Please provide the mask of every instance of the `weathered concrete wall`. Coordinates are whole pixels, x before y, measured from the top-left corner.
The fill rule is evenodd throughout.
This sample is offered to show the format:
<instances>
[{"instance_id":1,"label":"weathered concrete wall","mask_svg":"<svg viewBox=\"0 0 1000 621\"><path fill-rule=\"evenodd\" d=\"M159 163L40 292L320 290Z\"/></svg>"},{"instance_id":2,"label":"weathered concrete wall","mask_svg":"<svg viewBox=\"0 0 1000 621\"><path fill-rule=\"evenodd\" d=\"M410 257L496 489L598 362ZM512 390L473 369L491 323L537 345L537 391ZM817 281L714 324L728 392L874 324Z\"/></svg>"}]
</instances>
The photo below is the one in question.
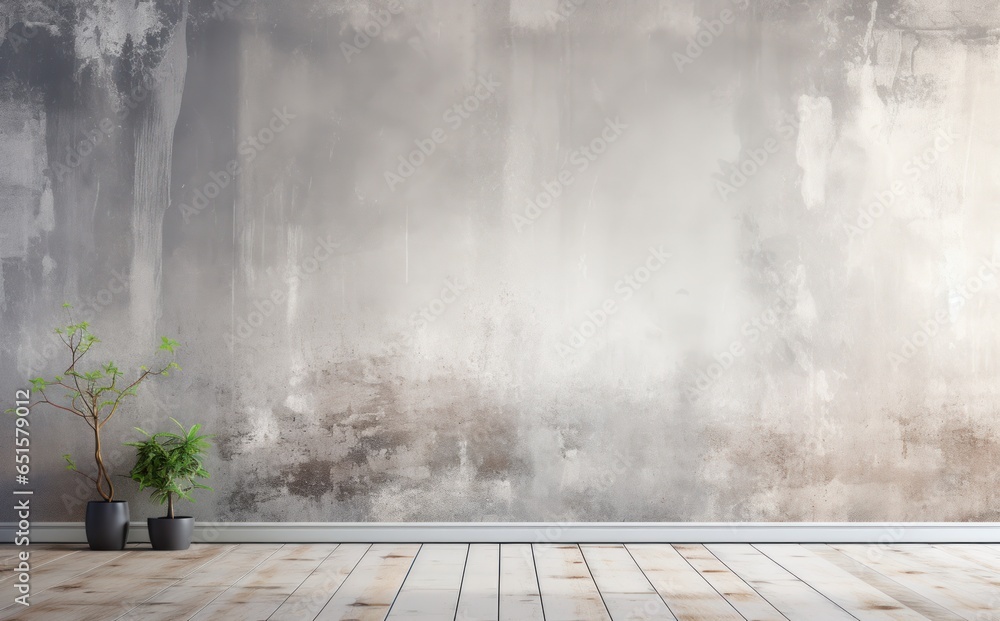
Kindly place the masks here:
<instances>
[{"instance_id":1,"label":"weathered concrete wall","mask_svg":"<svg viewBox=\"0 0 1000 621\"><path fill-rule=\"evenodd\" d=\"M995 104L1000 94L1000 9L975 0L823 1L685 0L281 1L82 0L47 11L43 2L8 3L0 62L0 251L2 255L0 391L8 400L29 376L58 372L62 358L46 350L61 301L70 300L90 316L108 351L135 366L159 333L180 339L183 373L148 385L109 438L130 439L129 426L162 427L170 415L217 433L213 486L191 510L201 519L257 521L411 520L558 521L998 520L998 289L1000 168ZM53 411L34 412L33 474L40 520L80 519L87 490L62 469L59 454L88 452L85 428ZM107 119L112 127L86 155L78 145ZM123 482L137 518L153 511ZM130 465L124 452L110 459L123 474Z\"/></svg>"}]
</instances>

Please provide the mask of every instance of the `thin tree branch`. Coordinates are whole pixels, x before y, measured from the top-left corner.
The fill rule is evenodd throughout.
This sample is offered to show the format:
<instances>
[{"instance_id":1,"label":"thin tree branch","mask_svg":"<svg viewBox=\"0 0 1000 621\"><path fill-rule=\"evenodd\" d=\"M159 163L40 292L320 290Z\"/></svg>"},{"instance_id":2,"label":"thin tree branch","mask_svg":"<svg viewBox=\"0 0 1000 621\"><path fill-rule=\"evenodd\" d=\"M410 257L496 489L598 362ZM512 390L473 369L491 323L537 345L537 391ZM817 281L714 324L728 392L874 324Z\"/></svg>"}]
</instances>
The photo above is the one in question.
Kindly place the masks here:
<instances>
[{"instance_id":1,"label":"thin tree branch","mask_svg":"<svg viewBox=\"0 0 1000 621\"><path fill-rule=\"evenodd\" d=\"M29 407L33 407L40 404L44 403L61 410L63 410L80 417L84 418L88 418L87 416L77 411L57 404L51 401L42 392L44 398L34 403L29 405Z\"/></svg>"},{"instance_id":2,"label":"thin tree branch","mask_svg":"<svg viewBox=\"0 0 1000 621\"><path fill-rule=\"evenodd\" d=\"M97 479L86 473L77 469L73 469L73 472L77 473L83 476L84 476L96 484L97 483L98 483Z\"/></svg>"},{"instance_id":3,"label":"thin tree branch","mask_svg":"<svg viewBox=\"0 0 1000 621\"><path fill-rule=\"evenodd\" d=\"M100 424L101 428L106 424L117 411L120 404L124 397L129 396L129 391L138 385L150 375L161 375L170 366L168 366L157 372L152 371L147 369L140 374L135 381L134 381L125 388L118 392L118 395L109 413Z\"/></svg>"}]
</instances>

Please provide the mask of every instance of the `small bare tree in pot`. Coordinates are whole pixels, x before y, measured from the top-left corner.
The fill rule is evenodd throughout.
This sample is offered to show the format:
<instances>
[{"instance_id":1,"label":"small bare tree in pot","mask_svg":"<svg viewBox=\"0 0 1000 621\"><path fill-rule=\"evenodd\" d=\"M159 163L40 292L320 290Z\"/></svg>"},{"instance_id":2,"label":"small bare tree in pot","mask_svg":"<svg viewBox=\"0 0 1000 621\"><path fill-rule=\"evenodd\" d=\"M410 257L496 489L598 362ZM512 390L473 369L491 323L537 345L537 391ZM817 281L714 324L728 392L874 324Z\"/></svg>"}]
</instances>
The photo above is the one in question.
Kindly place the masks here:
<instances>
[{"instance_id":1,"label":"small bare tree in pot","mask_svg":"<svg viewBox=\"0 0 1000 621\"><path fill-rule=\"evenodd\" d=\"M212 489L196 480L210 477L202 464L202 455L211 445L207 439L212 436L198 434L202 425L195 424L188 430L174 418L182 433L162 432L151 434L136 428L147 437L144 441L125 443L137 449L136 463L129 476L138 483L140 491L147 488L152 490L152 499L168 506L166 518L147 518L150 541L155 550L184 550L190 546L195 518L188 516L174 516L174 498L195 502L191 494L196 489Z\"/></svg>"},{"instance_id":2,"label":"small bare tree in pot","mask_svg":"<svg viewBox=\"0 0 1000 621\"><path fill-rule=\"evenodd\" d=\"M164 336L157 353L170 356L153 367L141 366L132 379L112 361L90 366L88 355L100 341L91 331L87 321L74 321L71 304L64 304L69 323L54 330L70 354L70 361L63 373L51 379L37 378L31 380L32 390L42 397L31 405L44 404L82 419L89 427L93 436L96 471L92 474L80 470L69 454L63 455L69 469L91 480L102 500L88 502L85 520L87 540L92 550L122 550L127 542L129 520L128 501L115 500L115 490L111 475L102 455L102 430L119 411L128 398L136 395L138 386L151 377L168 375L171 370L181 368L173 360L173 355L179 343ZM56 391L62 391L62 395L56 396Z\"/></svg>"}]
</instances>

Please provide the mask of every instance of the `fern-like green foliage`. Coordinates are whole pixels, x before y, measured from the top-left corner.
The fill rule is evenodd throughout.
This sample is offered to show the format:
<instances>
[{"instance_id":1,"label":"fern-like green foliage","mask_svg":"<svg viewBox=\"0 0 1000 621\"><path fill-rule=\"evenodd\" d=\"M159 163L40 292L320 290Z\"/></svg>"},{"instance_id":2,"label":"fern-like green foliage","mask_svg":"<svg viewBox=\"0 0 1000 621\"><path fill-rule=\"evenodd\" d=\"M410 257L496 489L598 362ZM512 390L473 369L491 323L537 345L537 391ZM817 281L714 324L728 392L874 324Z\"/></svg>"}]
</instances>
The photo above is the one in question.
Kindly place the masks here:
<instances>
[{"instance_id":1,"label":"fern-like green foliage","mask_svg":"<svg viewBox=\"0 0 1000 621\"><path fill-rule=\"evenodd\" d=\"M152 490L152 499L168 506L168 518L174 518L173 506L174 496L194 503L191 493L196 489L213 489L196 481L211 477L203 466L202 456L211 446L210 435L198 435L202 425L195 424L189 430L175 419L171 418L180 428L180 433L162 432L151 434L141 429L135 428L147 437L144 441L124 443L137 449L136 463L130 474L131 478L139 484L140 491L148 488Z\"/></svg>"}]
</instances>

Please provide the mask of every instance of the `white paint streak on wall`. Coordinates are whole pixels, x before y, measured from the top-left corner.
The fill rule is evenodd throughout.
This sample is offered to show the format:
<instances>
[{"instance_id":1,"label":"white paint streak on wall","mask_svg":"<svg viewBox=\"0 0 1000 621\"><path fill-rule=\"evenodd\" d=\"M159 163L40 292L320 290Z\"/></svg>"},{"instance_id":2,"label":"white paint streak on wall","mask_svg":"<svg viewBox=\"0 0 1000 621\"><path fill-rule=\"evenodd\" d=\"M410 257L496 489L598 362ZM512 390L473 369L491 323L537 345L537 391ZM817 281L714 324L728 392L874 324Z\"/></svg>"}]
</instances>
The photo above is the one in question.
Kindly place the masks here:
<instances>
[{"instance_id":1,"label":"white paint streak on wall","mask_svg":"<svg viewBox=\"0 0 1000 621\"><path fill-rule=\"evenodd\" d=\"M187 46L187 1L184 0L182 17L170 30L163 57L157 67L153 69L153 80L148 105L140 114L135 141L134 206L132 214L132 231L133 253L130 272L131 322L134 337L139 344L149 344L154 337L159 313L163 236L163 218L170 203L170 185L174 131L180 109L188 61Z\"/></svg>"},{"instance_id":2,"label":"white paint streak on wall","mask_svg":"<svg viewBox=\"0 0 1000 621\"><path fill-rule=\"evenodd\" d=\"M48 166L46 143L46 116L41 104L28 99L15 99L0 106L0 224L0 259L26 259L32 240L36 241L41 233L50 231L55 227L51 186L44 173ZM6 306L3 270L0 268L0 317Z\"/></svg>"},{"instance_id":3,"label":"white paint streak on wall","mask_svg":"<svg viewBox=\"0 0 1000 621\"><path fill-rule=\"evenodd\" d=\"M876 32L874 49L875 55L874 63L876 85L883 89L893 89L903 58L903 31L896 29L885 29Z\"/></svg>"},{"instance_id":4,"label":"white paint streak on wall","mask_svg":"<svg viewBox=\"0 0 1000 621\"><path fill-rule=\"evenodd\" d=\"M48 166L45 137L46 133L46 120L45 113L41 106L29 100L13 100L0 108L0 218L3 222L0 232L0 258L22 258L26 256L30 242L42 231L51 231L53 224L52 195L44 172Z\"/></svg>"},{"instance_id":5,"label":"white paint streak on wall","mask_svg":"<svg viewBox=\"0 0 1000 621\"><path fill-rule=\"evenodd\" d=\"M802 120L799 130L796 148L796 159L803 172L801 184L801 193L807 209L816 209L822 207L825 201L829 156L834 144L835 134L832 105L831 101L825 97L811 97L803 94L799 101L799 115Z\"/></svg>"},{"instance_id":6,"label":"white paint streak on wall","mask_svg":"<svg viewBox=\"0 0 1000 621\"><path fill-rule=\"evenodd\" d=\"M283 277L296 276L289 279L287 283L288 289L287 294L288 298L286 310L286 325L292 330L299 319L299 297L302 284L302 261L304 257L309 255L304 255L304 229L300 226L292 225L288 227L286 245L285 268Z\"/></svg>"}]
</instances>

